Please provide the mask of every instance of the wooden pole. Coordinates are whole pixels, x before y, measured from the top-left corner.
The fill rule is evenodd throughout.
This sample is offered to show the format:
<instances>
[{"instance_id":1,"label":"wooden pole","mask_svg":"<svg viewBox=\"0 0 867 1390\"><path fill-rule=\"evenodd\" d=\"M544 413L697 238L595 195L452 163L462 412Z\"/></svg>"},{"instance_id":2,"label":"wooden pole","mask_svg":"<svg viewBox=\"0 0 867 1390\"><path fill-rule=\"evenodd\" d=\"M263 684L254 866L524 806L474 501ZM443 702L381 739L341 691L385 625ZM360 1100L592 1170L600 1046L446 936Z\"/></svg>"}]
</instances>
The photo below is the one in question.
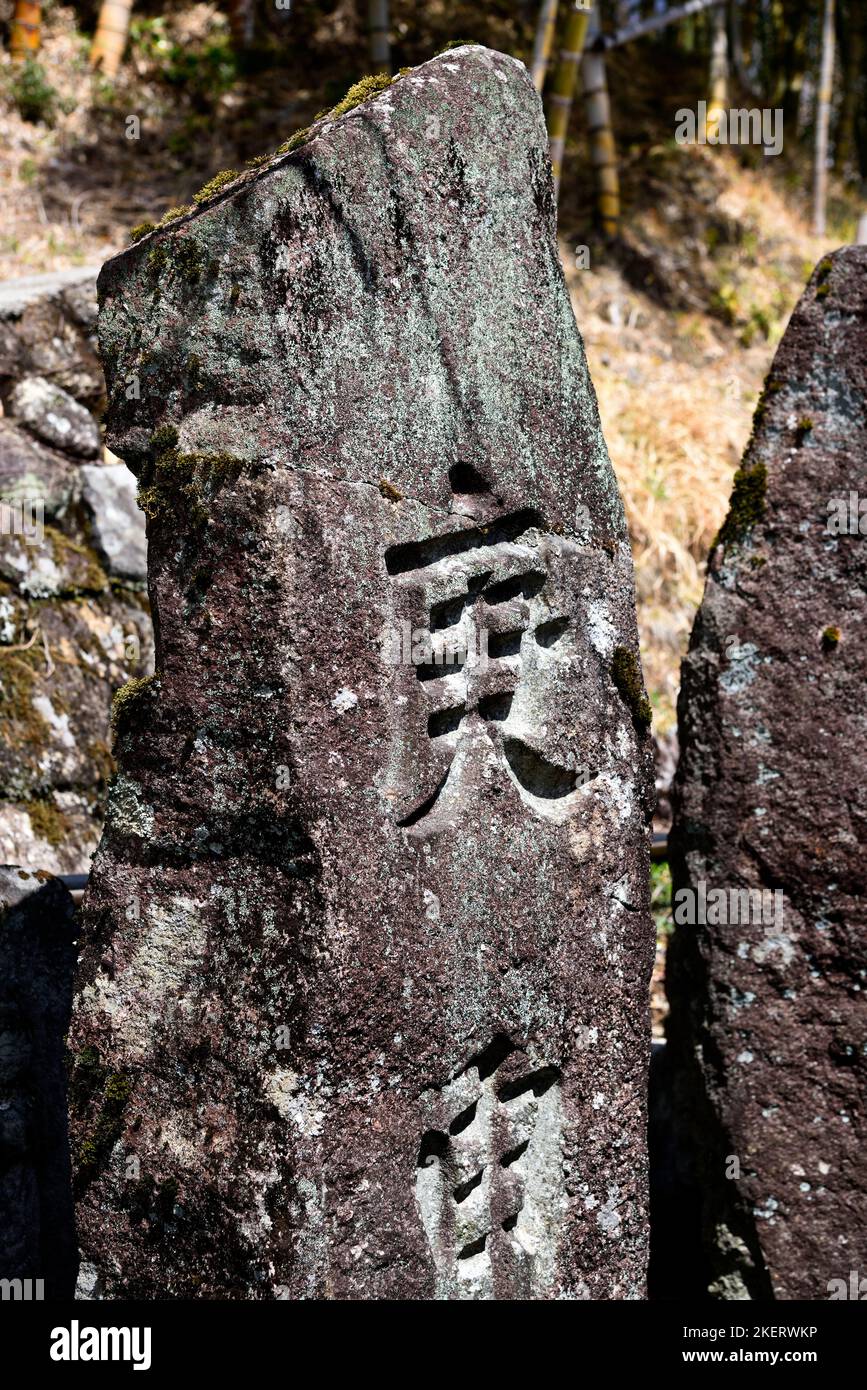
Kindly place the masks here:
<instances>
[{"instance_id":1,"label":"wooden pole","mask_svg":"<svg viewBox=\"0 0 867 1390\"><path fill-rule=\"evenodd\" d=\"M825 0L822 41L821 69L817 108L815 154L813 226L814 233L818 236L824 235L826 231L828 140L829 123L832 92L835 44L834 18L835 0Z\"/></svg>"},{"instance_id":2,"label":"wooden pole","mask_svg":"<svg viewBox=\"0 0 867 1390\"><path fill-rule=\"evenodd\" d=\"M532 79L537 92L542 93L555 37L558 8L558 0L543 0L540 10L537 26L531 72Z\"/></svg>"}]
</instances>

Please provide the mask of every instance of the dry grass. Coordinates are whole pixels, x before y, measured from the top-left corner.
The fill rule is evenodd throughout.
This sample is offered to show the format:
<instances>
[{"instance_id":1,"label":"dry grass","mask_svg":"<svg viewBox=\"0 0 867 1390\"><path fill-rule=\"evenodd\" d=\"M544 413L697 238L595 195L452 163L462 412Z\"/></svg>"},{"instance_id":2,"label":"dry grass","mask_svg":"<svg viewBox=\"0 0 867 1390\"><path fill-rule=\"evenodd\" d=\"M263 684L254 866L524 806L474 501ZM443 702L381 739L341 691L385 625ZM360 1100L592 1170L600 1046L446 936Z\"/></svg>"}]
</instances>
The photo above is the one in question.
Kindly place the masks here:
<instances>
[{"instance_id":1,"label":"dry grass","mask_svg":"<svg viewBox=\"0 0 867 1390\"><path fill-rule=\"evenodd\" d=\"M740 243L715 252L701 248L705 279L716 287L716 313L667 311L630 285L616 266L575 270L574 248L561 247L577 319L584 338L608 447L621 486L634 549L639 624L646 680L654 706L657 733L674 728L680 664L703 588L706 560L713 539L726 513L733 477L750 432L753 411L776 346L813 264L838 241L812 238L796 200L770 182L768 174L742 169L729 150L682 153L681 157L716 161L720 211L744 232ZM663 235L650 212L640 228L646 245ZM722 304L733 323L718 317Z\"/></svg>"}]
</instances>

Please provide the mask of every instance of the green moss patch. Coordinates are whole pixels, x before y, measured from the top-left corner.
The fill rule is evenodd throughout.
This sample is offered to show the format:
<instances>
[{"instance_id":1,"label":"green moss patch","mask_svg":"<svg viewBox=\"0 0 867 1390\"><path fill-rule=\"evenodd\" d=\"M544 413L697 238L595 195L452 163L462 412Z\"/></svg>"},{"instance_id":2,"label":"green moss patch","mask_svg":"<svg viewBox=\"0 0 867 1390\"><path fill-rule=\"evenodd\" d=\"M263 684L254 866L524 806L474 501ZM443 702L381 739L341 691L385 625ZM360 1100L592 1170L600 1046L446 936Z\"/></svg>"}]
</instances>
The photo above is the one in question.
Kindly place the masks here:
<instances>
[{"instance_id":1,"label":"green moss patch","mask_svg":"<svg viewBox=\"0 0 867 1390\"><path fill-rule=\"evenodd\" d=\"M803 417L797 421L795 436L796 446L800 448L813 430L813 420L809 417Z\"/></svg>"},{"instance_id":2,"label":"green moss patch","mask_svg":"<svg viewBox=\"0 0 867 1390\"><path fill-rule=\"evenodd\" d=\"M71 576L69 583L64 586L63 594L100 594L109 589L109 581L94 551L82 544L73 540L55 527L46 525L43 531L51 546L54 563L62 574Z\"/></svg>"},{"instance_id":3,"label":"green moss patch","mask_svg":"<svg viewBox=\"0 0 867 1390\"><path fill-rule=\"evenodd\" d=\"M652 721L652 708L645 691L641 669L637 655L630 648L619 646L614 649L611 670L612 681L629 709L636 728L643 731L648 729Z\"/></svg>"},{"instance_id":4,"label":"green moss patch","mask_svg":"<svg viewBox=\"0 0 867 1390\"><path fill-rule=\"evenodd\" d=\"M129 236L131 243L135 244L156 229L156 225L154 222L145 220L130 229Z\"/></svg>"},{"instance_id":5,"label":"green moss patch","mask_svg":"<svg viewBox=\"0 0 867 1390\"><path fill-rule=\"evenodd\" d=\"M755 525L763 519L766 509L767 487L767 470L764 463L758 462L749 467L743 466L737 470L728 514L713 544L726 546L741 542Z\"/></svg>"},{"instance_id":6,"label":"green moss patch","mask_svg":"<svg viewBox=\"0 0 867 1390\"><path fill-rule=\"evenodd\" d=\"M3 742L12 749L26 747L42 749L51 741L51 729L33 705L37 675L36 662L44 663L44 654L40 651L37 656L33 651L7 652L0 648L0 729Z\"/></svg>"},{"instance_id":7,"label":"green moss patch","mask_svg":"<svg viewBox=\"0 0 867 1390\"><path fill-rule=\"evenodd\" d=\"M816 285L816 299L827 297L831 290L830 279L833 263L830 257L824 257L817 268Z\"/></svg>"},{"instance_id":8,"label":"green moss patch","mask_svg":"<svg viewBox=\"0 0 867 1390\"><path fill-rule=\"evenodd\" d=\"M19 804L29 817L34 834L56 848L67 840L70 828L68 819L56 804L53 797L49 795Z\"/></svg>"},{"instance_id":9,"label":"green moss patch","mask_svg":"<svg viewBox=\"0 0 867 1390\"><path fill-rule=\"evenodd\" d=\"M224 170L216 175L197 192L193 196L193 201L197 206L206 202L239 178L238 170Z\"/></svg>"},{"instance_id":10,"label":"green moss patch","mask_svg":"<svg viewBox=\"0 0 867 1390\"><path fill-rule=\"evenodd\" d=\"M165 212L158 225L160 229L183 217L194 210L194 204L172 207Z\"/></svg>"},{"instance_id":11,"label":"green moss patch","mask_svg":"<svg viewBox=\"0 0 867 1390\"><path fill-rule=\"evenodd\" d=\"M97 1117L90 1134L82 1142L78 1151L75 1180L75 1187L78 1194L87 1188L107 1162L114 1147L123 1133L125 1113L132 1089L132 1080L121 1072L103 1073L104 1079ZM90 1060L87 1065L92 1076L99 1068L98 1056L95 1064ZM73 1073L72 1088L76 1083L76 1077Z\"/></svg>"},{"instance_id":12,"label":"green moss patch","mask_svg":"<svg viewBox=\"0 0 867 1390\"><path fill-rule=\"evenodd\" d=\"M167 518L188 520L197 525L207 522L210 503L222 488L237 481L246 467L243 460L226 452L202 453L183 453L177 447L177 431L171 426L163 426L151 436L150 445L153 457L142 469L139 480L138 505L152 521Z\"/></svg>"},{"instance_id":13,"label":"green moss patch","mask_svg":"<svg viewBox=\"0 0 867 1390\"><path fill-rule=\"evenodd\" d=\"M364 77L352 86L341 100L327 114L329 119L336 119L388 88L393 80L389 74L372 74Z\"/></svg>"},{"instance_id":14,"label":"green moss patch","mask_svg":"<svg viewBox=\"0 0 867 1390\"><path fill-rule=\"evenodd\" d=\"M111 726L116 735L129 726L129 721L134 707L148 690L156 678L153 676L133 678L116 691L112 701L111 714Z\"/></svg>"}]
</instances>

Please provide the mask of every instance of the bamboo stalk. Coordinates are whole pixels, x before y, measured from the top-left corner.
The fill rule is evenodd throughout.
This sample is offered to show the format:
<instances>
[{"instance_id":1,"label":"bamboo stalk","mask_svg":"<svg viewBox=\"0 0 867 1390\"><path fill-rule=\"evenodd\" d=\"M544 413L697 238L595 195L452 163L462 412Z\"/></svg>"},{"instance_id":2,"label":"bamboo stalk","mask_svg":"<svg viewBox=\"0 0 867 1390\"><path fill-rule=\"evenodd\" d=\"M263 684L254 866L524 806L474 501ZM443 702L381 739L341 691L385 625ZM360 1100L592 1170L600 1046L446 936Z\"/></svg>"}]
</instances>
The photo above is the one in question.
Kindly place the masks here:
<instances>
[{"instance_id":1,"label":"bamboo stalk","mask_svg":"<svg viewBox=\"0 0 867 1390\"><path fill-rule=\"evenodd\" d=\"M371 69L376 73L387 74L391 72L389 5L388 0L369 0L368 20Z\"/></svg>"},{"instance_id":2,"label":"bamboo stalk","mask_svg":"<svg viewBox=\"0 0 867 1390\"><path fill-rule=\"evenodd\" d=\"M581 68L581 74L589 136L591 161L595 175L598 219L605 236L613 236L617 233L620 213L620 199L616 149L611 122L611 110L603 52L594 50L589 45L584 52ZM590 24L591 43L599 29L598 9L594 9Z\"/></svg>"},{"instance_id":3,"label":"bamboo stalk","mask_svg":"<svg viewBox=\"0 0 867 1390\"><path fill-rule=\"evenodd\" d=\"M16 0L11 26L9 46L10 54L13 61L20 62L33 55L39 50L41 41L41 3L34 3L34 0Z\"/></svg>"},{"instance_id":4,"label":"bamboo stalk","mask_svg":"<svg viewBox=\"0 0 867 1390\"><path fill-rule=\"evenodd\" d=\"M254 7L253 0L228 0L228 17L233 46L237 52L243 52L249 49L252 44L254 36Z\"/></svg>"},{"instance_id":5,"label":"bamboo stalk","mask_svg":"<svg viewBox=\"0 0 867 1390\"><path fill-rule=\"evenodd\" d=\"M558 194L562 170L566 136L578 72L590 15L589 8L579 0L574 0L573 6L566 23L563 42L547 103L549 140L549 149L555 188L555 199Z\"/></svg>"},{"instance_id":6,"label":"bamboo stalk","mask_svg":"<svg viewBox=\"0 0 867 1390\"><path fill-rule=\"evenodd\" d=\"M710 143L715 143L719 130L720 119L728 104L728 83L729 75L727 27L725 10L721 7L714 10L712 18L712 34L710 68L710 89L706 115L706 133Z\"/></svg>"},{"instance_id":7,"label":"bamboo stalk","mask_svg":"<svg viewBox=\"0 0 867 1390\"><path fill-rule=\"evenodd\" d=\"M821 69L817 108L814 181L813 231L817 235L824 235L826 231L828 140L829 122L832 91L835 47L834 16L835 5L834 0L825 0L822 39Z\"/></svg>"},{"instance_id":8,"label":"bamboo stalk","mask_svg":"<svg viewBox=\"0 0 867 1390\"><path fill-rule=\"evenodd\" d=\"M90 60L91 66L103 73L107 78L113 78L117 75L126 45L133 0L103 0L100 11L97 28L91 49Z\"/></svg>"},{"instance_id":9,"label":"bamboo stalk","mask_svg":"<svg viewBox=\"0 0 867 1390\"><path fill-rule=\"evenodd\" d=\"M542 93L555 37L558 8L558 0L543 0L539 14L531 70L532 79L537 92Z\"/></svg>"}]
</instances>

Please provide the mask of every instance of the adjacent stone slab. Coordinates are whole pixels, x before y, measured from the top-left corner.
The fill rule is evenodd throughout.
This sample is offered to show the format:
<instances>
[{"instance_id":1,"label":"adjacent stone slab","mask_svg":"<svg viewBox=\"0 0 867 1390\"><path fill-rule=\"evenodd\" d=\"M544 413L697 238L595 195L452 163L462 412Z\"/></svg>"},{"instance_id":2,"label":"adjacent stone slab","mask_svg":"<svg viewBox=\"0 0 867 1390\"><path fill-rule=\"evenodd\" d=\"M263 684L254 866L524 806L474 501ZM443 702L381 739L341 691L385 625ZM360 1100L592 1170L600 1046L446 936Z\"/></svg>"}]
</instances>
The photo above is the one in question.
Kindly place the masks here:
<instances>
[{"instance_id":1,"label":"adjacent stone slab","mask_svg":"<svg viewBox=\"0 0 867 1390\"><path fill-rule=\"evenodd\" d=\"M684 1138L691 1143L694 1188L702 1194L712 1288L723 1298L825 1299L867 1261L867 1177L863 1163L867 955L867 791L861 771L867 738L867 518L859 518L859 499L867 499L867 248L847 248L819 264L795 312L771 369L719 543L711 557L707 585L684 666L679 712L682 751L676 787L673 866L676 890L707 895L707 923L678 927L669 954L669 1073L679 1077L677 1101ZM710 894L727 895L722 920Z\"/></svg>"},{"instance_id":2,"label":"adjacent stone slab","mask_svg":"<svg viewBox=\"0 0 867 1390\"><path fill-rule=\"evenodd\" d=\"M136 502L136 480L124 464L105 465L82 465L81 471L83 496L90 513L92 534L109 573L123 579L143 582L147 576L147 546L144 517Z\"/></svg>"},{"instance_id":3,"label":"adjacent stone slab","mask_svg":"<svg viewBox=\"0 0 867 1390\"><path fill-rule=\"evenodd\" d=\"M653 954L646 828L653 786L625 522L557 255L545 120L526 70L512 59L471 46L433 60L339 119L319 121L306 144L227 188L182 223L146 238L103 269L101 335L110 384L110 446L139 472L159 645L156 679L123 691L117 707L119 773L85 905L86 945L72 1042L118 1082L106 1141L104 1083L75 1085L78 1222L89 1287L109 1297L641 1298L646 1258L647 987Z\"/></svg>"},{"instance_id":4,"label":"adjacent stone slab","mask_svg":"<svg viewBox=\"0 0 867 1390\"><path fill-rule=\"evenodd\" d=\"M100 453L101 443L98 426L89 411L61 388L40 377L26 377L17 383L11 392L9 402L12 415L44 442L69 454L93 459Z\"/></svg>"},{"instance_id":5,"label":"adjacent stone slab","mask_svg":"<svg viewBox=\"0 0 867 1390\"><path fill-rule=\"evenodd\" d=\"M30 1284L18 1297L71 1297L78 1264L74 1229L67 1126L64 1037L69 1020L76 952L73 902L60 881L3 865L0 869L0 1272L2 1280L44 1280L42 1289Z\"/></svg>"}]
</instances>

